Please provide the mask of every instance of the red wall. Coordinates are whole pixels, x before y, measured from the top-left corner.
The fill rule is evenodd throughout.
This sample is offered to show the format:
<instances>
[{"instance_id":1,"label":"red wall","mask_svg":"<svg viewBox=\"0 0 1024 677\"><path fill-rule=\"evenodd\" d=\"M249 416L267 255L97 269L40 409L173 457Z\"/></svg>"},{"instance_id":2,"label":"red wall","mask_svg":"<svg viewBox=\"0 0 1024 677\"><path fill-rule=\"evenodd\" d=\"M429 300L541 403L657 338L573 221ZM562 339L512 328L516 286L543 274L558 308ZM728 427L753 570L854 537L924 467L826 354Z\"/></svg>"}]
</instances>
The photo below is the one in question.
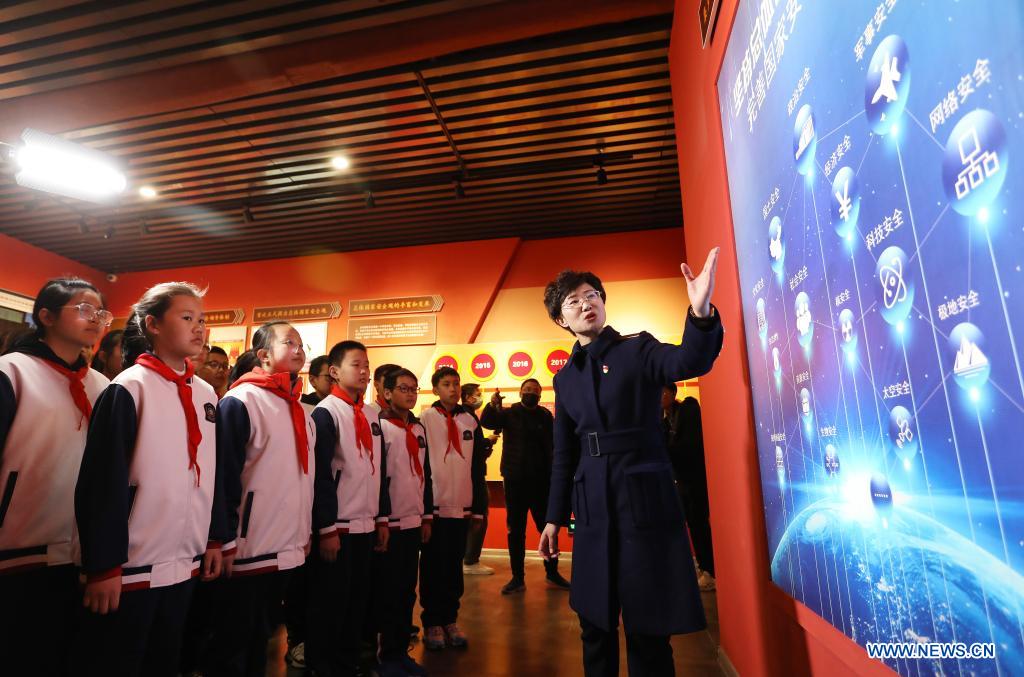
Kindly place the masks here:
<instances>
[{"instance_id":1,"label":"red wall","mask_svg":"<svg viewBox=\"0 0 1024 677\"><path fill-rule=\"evenodd\" d=\"M728 36L739 0L723 0L716 34L708 50L701 49L696 1L677 0L669 55L687 251L697 260L714 246L722 246L714 298L728 333L723 351L712 373L700 380L716 567L721 645L740 674L745 676L827 674L831 677L859 674L892 675L880 662L870 660L862 649L802 604L793 600L770 582L759 473L757 464L747 359L742 339L739 282L730 208L716 82Z\"/></svg>"},{"instance_id":2,"label":"red wall","mask_svg":"<svg viewBox=\"0 0 1024 677\"><path fill-rule=\"evenodd\" d=\"M34 297L45 282L54 277L65 275L76 275L86 279L106 293L108 289L104 273L74 261L7 236L0 234L0 288L27 296Z\"/></svg>"}]
</instances>

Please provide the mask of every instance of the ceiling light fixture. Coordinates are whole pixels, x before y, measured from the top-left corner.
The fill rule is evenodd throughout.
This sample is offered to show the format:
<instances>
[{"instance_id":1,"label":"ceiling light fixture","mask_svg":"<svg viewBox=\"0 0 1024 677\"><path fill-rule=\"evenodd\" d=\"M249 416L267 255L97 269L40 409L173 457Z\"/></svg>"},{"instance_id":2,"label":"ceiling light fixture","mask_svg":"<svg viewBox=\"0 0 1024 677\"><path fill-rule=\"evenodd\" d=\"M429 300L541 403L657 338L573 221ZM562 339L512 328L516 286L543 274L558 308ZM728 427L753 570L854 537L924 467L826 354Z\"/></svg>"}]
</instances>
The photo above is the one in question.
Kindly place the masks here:
<instances>
[{"instance_id":1,"label":"ceiling light fixture","mask_svg":"<svg viewBox=\"0 0 1024 677\"><path fill-rule=\"evenodd\" d=\"M111 156L98 151L37 130L25 129L20 136L23 144L16 151L16 162L20 169L15 176L16 184L29 188L82 200L101 203L112 201L125 190L127 183L125 175Z\"/></svg>"},{"instance_id":2,"label":"ceiling light fixture","mask_svg":"<svg viewBox=\"0 0 1024 677\"><path fill-rule=\"evenodd\" d=\"M331 157L331 163L334 168L339 171L347 171L351 166L351 162L348 157L341 155Z\"/></svg>"},{"instance_id":3,"label":"ceiling light fixture","mask_svg":"<svg viewBox=\"0 0 1024 677\"><path fill-rule=\"evenodd\" d=\"M141 197L145 199L153 199L157 197L157 192L155 188L147 185L139 188L138 192Z\"/></svg>"}]
</instances>

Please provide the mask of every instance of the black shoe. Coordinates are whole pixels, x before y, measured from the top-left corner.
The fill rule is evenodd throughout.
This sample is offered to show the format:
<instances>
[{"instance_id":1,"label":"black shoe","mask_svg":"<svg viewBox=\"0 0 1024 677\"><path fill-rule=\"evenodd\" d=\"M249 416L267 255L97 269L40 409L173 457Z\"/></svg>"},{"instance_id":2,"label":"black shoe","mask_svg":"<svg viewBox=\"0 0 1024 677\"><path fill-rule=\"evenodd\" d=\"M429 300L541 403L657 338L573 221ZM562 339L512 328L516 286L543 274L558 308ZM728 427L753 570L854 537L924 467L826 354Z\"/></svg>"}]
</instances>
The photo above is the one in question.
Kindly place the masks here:
<instances>
[{"instance_id":1,"label":"black shoe","mask_svg":"<svg viewBox=\"0 0 1024 677\"><path fill-rule=\"evenodd\" d=\"M549 587L552 587L564 590L569 590L571 586L569 581L567 581L560 573L556 572L549 573L546 578Z\"/></svg>"},{"instance_id":2,"label":"black shoe","mask_svg":"<svg viewBox=\"0 0 1024 677\"><path fill-rule=\"evenodd\" d=\"M501 590L501 594L506 595L512 594L525 591L526 587L523 578L513 577Z\"/></svg>"}]
</instances>

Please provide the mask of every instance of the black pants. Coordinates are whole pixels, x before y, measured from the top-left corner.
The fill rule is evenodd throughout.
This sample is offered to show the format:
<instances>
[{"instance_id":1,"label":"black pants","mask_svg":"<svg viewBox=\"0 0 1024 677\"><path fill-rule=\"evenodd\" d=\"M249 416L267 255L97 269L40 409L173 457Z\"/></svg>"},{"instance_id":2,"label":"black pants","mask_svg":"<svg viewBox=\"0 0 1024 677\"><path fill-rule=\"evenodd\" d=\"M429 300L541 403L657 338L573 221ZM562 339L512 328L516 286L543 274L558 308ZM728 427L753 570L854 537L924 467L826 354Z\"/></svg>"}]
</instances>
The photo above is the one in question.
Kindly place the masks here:
<instances>
[{"instance_id":1,"label":"black pants","mask_svg":"<svg viewBox=\"0 0 1024 677\"><path fill-rule=\"evenodd\" d=\"M709 515L709 501L706 484L700 483L692 486L680 484L680 493L687 525L692 541L694 550L700 569L706 571L713 577L715 573L711 530Z\"/></svg>"},{"instance_id":2,"label":"black pants","mask_svg":"<svg viewBox=\"0 0 1024 677\"><path fill-rule=\"evenodd\" d=\"M266 672L267 644L277 624L289 572L270 572L260 574L240 575L224 580L217 605L213 612L213 632L203 662L203 674L212 677L263 677Z\"/></svg>"},{"instance_id":3,"label":"black pants","mask_svg":"<svg viewBox=\"0 0 1024 677\"><path fill-rule=\"evenodd\" d=\"M488 525L489 509L489 497L485 490L485 498L483 506L483 521L474 520L468 527L466 542L465 554L463 562L467 565L473 565L479 562Z\"/></svg>"},{"instance_id":4,"label":"black pants","mask_svg":"<svg viewBox=\"0 0 1024 677\"><path fill-rule=\"evenodd\" d=\"M632 635L627 633L626 638L628 673L631 677L674 677L674 665L669 636ZM586 677L617 677L619 670L619 653L618 628L605 631L579 616L582 632L584 672Z\"/></svg>"},{"instance_id":5,"label":"black pants","mask_svg":"<svg viewBox=\"0 0 1024 677\"><path fill-rule=\"evenodd\" d=\"M319 677L347 677L356 673L359 657L362 633L369 591L368 583L371 558L376 535L372 532L363 534L341 534L336 562L330 563L320 559L318 544L315 539L312 548L308 604L309 614L305 651L307 665L315 671Z\"/></svg>"},{"instance_id":6,"label":"black pants","mask_svg":"<svg viewBox=\"0 0 1024 677\"><path fill-rule=\"evenodd\" d=\"M391 531L387 551L382 558L383 567L379 574L382 606L381 623L381 657L385 660L402 656L407 653L410 639L410 628L415 603L421 541L421 528Z\"/></svg>"},{"instance_id":7,"label":"black pants","mask_svg":"<svg viewBox=\"0 0 1024 677\"><path fill-rule=\"evenodd\" d=\"M179 662L179 671L183 674L199 670L202 665L203 657L212 638L213 631L214 611L218 607L224 579L219 578L209 582L199 581L195 584L181 640L182 646Z\"/></svg>"},{"instance_id":8,"label":"black pants","mask_svg":"<svg viewBox=\"0 0 1024 677\"><path fill-rule=\"evenodd\" d=\"M464 589L462 566L465 547L468 520L464 518L434 518L431 539L423 546L420 564L420 601L423 608L421 619L424 627L442 626L456 622L461 599Z\"/></svg>"},{"instance_id":9,"label":"black pants","mask_svg":"<svg viewBox=\"0 0 1024 677\"><path fill-rule=\"evenodd\" d=\"M76 568L69 564L0 575L0 653L3 663L3 673L13 675L69 675L68 649L74 635L81 599Z\"/></svg>"},{"instance_id":10,"label":"black pants","mask_svg":"<svg viewBox=\"0 0 1024 677\"><path fill-rule=\"evenodd\" d=\"M307 616L308 582L310 566L310 558L307 557L305 564L290 571L288 578L284 603L286 629L287 627L287 642L289 649L305 641Z\"/></svg>"},{"instance_id":11,"label":"black pants","mask_svg":"<svg viewBox=\"0 0 1024 677\"><path fill-rule=\"evenodd\" d=\"M178 674L178 663L183 631L195 584L195 578L172 586L122 592L118 610L104 615L94 613L83 608L80 613L80 629L75 651L75 674L117 676L173 677Z\"/></svg>"},{"instance_id":12,"label":"black pants","mask_svg":"<svg viewBox=\"0 0 1024 677\"><path fill-rule=\"evenodd\" d=\"M504 482L509 559L513 577L522 579L524 575L526 527L528 514L532 517L536 529L540 532L544 530L547 508L549 482L536 479L506 479ZM549 574L557 567L557 560L552 560L545 563Z\"/></svg>"}]
</instances>

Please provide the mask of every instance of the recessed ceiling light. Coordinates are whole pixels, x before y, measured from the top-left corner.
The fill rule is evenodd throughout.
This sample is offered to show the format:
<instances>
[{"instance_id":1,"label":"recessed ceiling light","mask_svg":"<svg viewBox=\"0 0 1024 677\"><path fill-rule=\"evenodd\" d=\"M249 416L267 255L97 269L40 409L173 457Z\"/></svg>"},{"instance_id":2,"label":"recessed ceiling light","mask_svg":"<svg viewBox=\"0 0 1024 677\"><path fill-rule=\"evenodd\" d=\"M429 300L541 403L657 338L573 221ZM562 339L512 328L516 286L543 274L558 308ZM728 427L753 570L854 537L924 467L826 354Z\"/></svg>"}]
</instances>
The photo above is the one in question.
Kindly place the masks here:
<instances>
[{"instance_id":1,"label":"recessed ceiling light","mask_svg":"<svg viewBox=\"0 0 1024 677\"><path fill-rule=\"evenodd\" d=\"M342 155L332 156L331 161L332 165L335 169L340 171L344 171L350 168L351 164L350 160L345 156Z\"/></svg>"},{"instance_id":2,"label":"recessed ceiling light","mask_svg":"<svg viewBox=\"0 0 1024 677\"><path fill-rule=\"evenodd\" d=\"M157 193L156 189L151 186L146 185L139 188L138 192L141 197L147 199L152 199L156 197Z\"/></svg>"}]
</instances>

